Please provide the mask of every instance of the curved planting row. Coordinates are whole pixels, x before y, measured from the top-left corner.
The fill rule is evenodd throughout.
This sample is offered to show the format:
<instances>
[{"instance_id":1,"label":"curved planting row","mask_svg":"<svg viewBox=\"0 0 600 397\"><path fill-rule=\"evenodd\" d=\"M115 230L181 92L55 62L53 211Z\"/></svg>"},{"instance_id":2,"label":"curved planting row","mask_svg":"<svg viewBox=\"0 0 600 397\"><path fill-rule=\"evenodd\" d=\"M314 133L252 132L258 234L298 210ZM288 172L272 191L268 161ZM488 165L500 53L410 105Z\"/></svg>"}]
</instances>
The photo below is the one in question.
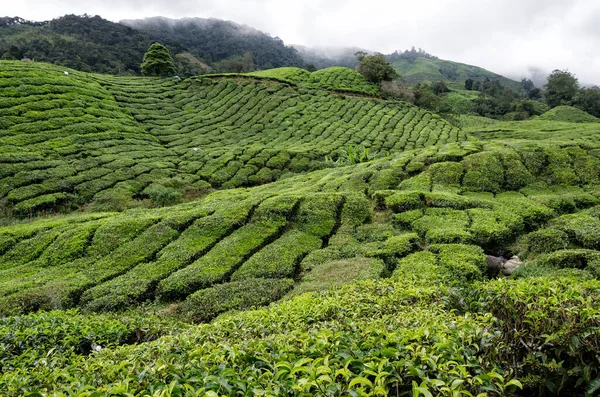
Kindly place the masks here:
<instances>
[{"instance_id":1,"label":"curved planting row","mask_svg":"<svg viewBox=\"0 0 600 397\"><path fill-rule=\"evenodd\" d=\"M313 172L243 191L216 192L199 202L158 210L132 210L120 215L108 214L43 221L0 229L0 293L2 305L8 313L58 307L80 306L92 310L118 310L148 299L169 302L187 299L209 302L205 294L223 296L223 310L232 306L226 291L242 288L239 283L259 283L263 291L281 291L269 298L264 295L248 297L241 306L263 303L277 298L294 286L294 280L306 279L295 288L299 291L323 288L344 275L330 276L352 268L351 276L376 277L394 269L396 259L424 247L433 252L446 253L441 245L477 246L489 253L527 251L529 242L520 238L550 225L550 235L567 234L555 246L559 249L594 250L600 247L600 234L578 234L572 225L580 221L595 229L597 211L581 212L583 218L561 220L561 215L593 208L600 203L600 162L593 151L574 146L565 148L549 146L508 146L487 148L481 144L465 143L433 147L363 164ZM483 274L478 264L461 268L458 264L450 266L453 277L468 280L479 279ZM371 205L390 210L385 221L363 224L372 217ZM195 311L189 303L186 311L200 319L207 319L202 309ZM589 254L574 251L585 259L584 268L590 261ZM275 280L271 289L264 280ZM220 312L213 306L209 312Z\"/></svg>"},{"instance_id":2,"label":"curved planting row","mask_svg":"<svg viewBox=\"0 0 600 397\"><path fill-rule=\"evenodd\" d=\"M73 71L50 65L3 62L0 74L0 209L7 215L23 216L48 211L69 211L85 204L96 210L122 210L126 208L156 206L175 203L203 195L212 188L248 187L276 181L283 175L295 174L339 165L325 158L342 163L347 160L345 152L349 146L361 146L380 156L399 151L447 142L464 141L467 137L441 119L409 105L359 97L347 97L320 90L252 78L223 77L195 78L188 80L101 76Z\"/></svg>"},{"instance_id":3,"label":"curved planting row","mask_svg":"<svg viewBox=\"0 0 600 397\"><path fill-rule=\"evenodd\" d=\"M130 211L120 215L111 214L62 218L0 229L0 306L3 315L33 311L77 306L96 311L124 309L148 299L164 302L179 301L191 295L190 299L196 299L214 286L223 284L227 290L229 283L255 281L259 284L286 285L283 292L288 291L302 272L301 261L306 255L327 245L331 236L342 225L359 225L369 217L369 202L362 198L333 193L313 195L256 195L225 194L205 200L198 204L174 207L170 210Z\"/></svg>"}]
</instances>

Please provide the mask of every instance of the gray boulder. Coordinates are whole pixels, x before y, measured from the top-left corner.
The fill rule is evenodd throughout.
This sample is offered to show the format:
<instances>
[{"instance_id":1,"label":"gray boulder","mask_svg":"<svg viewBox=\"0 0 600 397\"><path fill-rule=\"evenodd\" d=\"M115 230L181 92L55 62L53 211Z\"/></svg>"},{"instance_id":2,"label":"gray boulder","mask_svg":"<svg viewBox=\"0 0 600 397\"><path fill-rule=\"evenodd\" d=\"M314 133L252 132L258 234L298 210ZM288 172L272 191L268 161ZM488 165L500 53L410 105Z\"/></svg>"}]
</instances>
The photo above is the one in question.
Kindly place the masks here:
<instances>
[{"instance_id":1,"label":"gray boulder","mask_svg":"<svg viewBox=\"0 0 600 397\"><path fill-rule=\"evenodd\" d=\"M503 257L499 257L488 255L486 257L488 278L494 278L498 276L498 275L501 271L503 267L504 262L504 258Z\"/></svg>"},{"instance_id":2,"label":"gray boulder","mask_svg":"<svg viewBox=\"0 0 600 397\"><path fill-rule=\"evenodd\" d=\"M503 264L501 271L502 274L506 276L510 276L513 272L521 266L523 262L522 262L518 256L513 256L507 261Z\"/></svg>"}]
</instances>

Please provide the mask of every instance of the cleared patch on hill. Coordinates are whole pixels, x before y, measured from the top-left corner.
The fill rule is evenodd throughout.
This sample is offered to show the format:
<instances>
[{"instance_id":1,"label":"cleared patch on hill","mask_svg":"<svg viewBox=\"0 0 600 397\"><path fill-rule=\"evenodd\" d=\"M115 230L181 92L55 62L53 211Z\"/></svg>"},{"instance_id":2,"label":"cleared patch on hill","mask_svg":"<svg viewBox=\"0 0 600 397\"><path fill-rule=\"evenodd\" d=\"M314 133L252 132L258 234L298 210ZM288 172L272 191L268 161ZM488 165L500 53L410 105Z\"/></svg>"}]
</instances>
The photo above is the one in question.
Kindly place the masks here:
<instances>
[{"instance_id":1,"label":"cleared patch on hill","mask_svg":"<svg viewBox=\"0 0 600 397\"><path fill-rule=\"evenodd\" d=\"M543 120L576 123L587 123L600 122L600 119L584 111L574 107L570 106L558 106L539 116L539 118Z\"/></svg>"}]
</instances>

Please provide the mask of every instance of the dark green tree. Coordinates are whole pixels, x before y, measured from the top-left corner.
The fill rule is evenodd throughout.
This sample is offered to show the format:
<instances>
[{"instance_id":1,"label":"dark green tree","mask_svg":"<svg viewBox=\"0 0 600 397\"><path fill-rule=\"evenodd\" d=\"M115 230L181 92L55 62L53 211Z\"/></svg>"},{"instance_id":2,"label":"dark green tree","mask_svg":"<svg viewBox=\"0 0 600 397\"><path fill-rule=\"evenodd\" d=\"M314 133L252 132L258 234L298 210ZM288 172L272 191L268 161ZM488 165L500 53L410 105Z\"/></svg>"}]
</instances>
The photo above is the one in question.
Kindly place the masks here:
<instances>
[{"instance_id":1,"label":"dark green tree","mask_svg":"<svg viewBox=\"0 0 600 397\"><path fill-rule=\"evenodd\" d=\"M577 78L572 74L566 70L559 70L555 70L548 76L546 85L544 87L544 92L547 103L551 108L562 105L570 105L572 102L579 89L579 84Z\"/></svg>"},{"instance_id":2,"label":"dark green tree","mask_svg":"<svg viewBox=\"0 0 600 397\"><path fill-rule=\"evenodd\" d=\"M438 82L433 82L430 87L434 94L440 96L449 91L444 81L440 81Z\"/></svg>"},{"instance_id":3,"label":"dark green tree","mask_svg":"<svg viewBox=\"0 0 600 397\"><path fill-rule=\"evenodd\" d=\"M307 65L306 63L305 70L306 70L310 72L313 72L317 70L316 66L314 64L310 63L308 63Z\"/></svg>"},{"instance_id":4,"label":"dark green tree","mask_svg":"<svg viewBox=\"0 0 600 397\"><path fill-rule=\"evenodd\" d=\"M363 52L357 52L355 55L359 61L358 70L368 81L379 84L383 81L391 81L396 78L400 77L387 60L384 55L380 53L376 53L372 55L368 55Z\"/></svg>"},{"instance_id":5,"label":"dark green tree","mask_svg":"<svg viewBox=\"0 0 600 397\"><path fill-rule=\"evenodd\" d=\"M529 79L523 78L521 81L521 85L527 94L528 93L535 88L535 86L533 82Z\"/></svg>"},{"instance_id":6,"label":"dark green tree","mask_svg":"<svg viewBox=\"0 0 600 397\"><path fill-rule=\"evenodd\" d=\"M144 75L149 76L167 76L175 74L175 67L171 56L167 48L163 45L159 43L153 43L144 55L143 61L141 65L141 70Z\"/></svg>"},{"instance_id":7,"label":"dark green tree","mask_svg":"<svg viewBox=\"0 0 600 397\"><path fill-rule=\"evenodd\" d=\"M471 89L472 91L473 87L474 80L470 78L469 78L465 80L465 89L470 91Z\"/></svg>"},{"instance_id":8,"label":"dark green tree","mask_svg":"<svg viewBox=\"0 0 600 397\"><path fill-rule=\"evenodd\" d=\"M600 118L600 88L595 86L590 88L582 88L577 94L574 99L574 105L592 115Z\"/></svg>"},{"instance_id":9,"label":"dark green tree","mask_svg":"<svg viewBox=\"0 0 600 397\"><path fill-rule=\"evenodd\" d=\"M418 106L431 111L438 111L441 102L439 97L431 90L430 86L424 83L419 83L413 87L413 92L415 100L414 103Z\"/></svg>"},{"instance_id":10,"label":"dark green tree","mask_svg":"<svg viewBox=\"0 0 600 397\"><path fill-rule=\"evenodd\" d=\"M541 100L541 99L543 96L542 90L539 88L536 87L527 93L527 98L531 100Z\"/></svg>"}]
</instances>

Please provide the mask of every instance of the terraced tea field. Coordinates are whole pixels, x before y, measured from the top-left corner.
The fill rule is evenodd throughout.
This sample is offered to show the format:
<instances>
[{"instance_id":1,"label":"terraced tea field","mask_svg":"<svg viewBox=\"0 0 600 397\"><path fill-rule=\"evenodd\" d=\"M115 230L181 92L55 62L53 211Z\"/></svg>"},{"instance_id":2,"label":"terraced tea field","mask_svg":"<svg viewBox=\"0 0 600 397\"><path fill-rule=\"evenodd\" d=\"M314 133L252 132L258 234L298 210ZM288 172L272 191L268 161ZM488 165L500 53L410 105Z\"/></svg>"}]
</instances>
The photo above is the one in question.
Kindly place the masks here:
<instances>
[{"instance_id":1,"label":"terraced tea field","mask_svg":"<svg viewBox=\"0 0 600 397\"><path fill-rule=\"evenodd\" d=\"M92 202L100 209L111 209L111 196L125 203L148 196L143 191L154 181L195 190L252 186L271 182L284 176L331 166L324 161L327 155L335 160L350 146L361 146L381 155L409 149L466 140L467 136L438 117L413 106L357 96L350 97L315 88L308 88L246 76L197 78L184 81L146 78L119 78L68 71L52 66L25 65L7 62L2 67L0 116L2 120L0 135L0 193L6 213L25 215L57 207L70 208Z\"/></svg>"},{"instance_id":2,"label":"terraced tea field","mask_svg":"<svg viewBox=\"0 0 600 397\"><path fill-rule=\"evenodd\" d=\"M0 389L8 395L121 395L148 396L321 395L594 395L600 384L600 306L600 123L569 123L542 118L523 122L504 122L465 117L459 130L433 114L403 103L384 101L364 92L352 71L333 69L317 74L289 68L243 75L206 76L184 80L103 76L63 70L55 66L2 62L0 70L0 140L3 204L7 225L0 228ZM488 255L507 258L517 255L524 263L508 277L490 267ZM359 164L344 160L349 146L368 148L378 156ZM43 209L62 210L38 219L22 219ZM187 202L174 204L169 197L185 188ZM321 76L336 72L339 81ZM342 93L345 83L353 92Z\"/></svg>"}]
</instances>

